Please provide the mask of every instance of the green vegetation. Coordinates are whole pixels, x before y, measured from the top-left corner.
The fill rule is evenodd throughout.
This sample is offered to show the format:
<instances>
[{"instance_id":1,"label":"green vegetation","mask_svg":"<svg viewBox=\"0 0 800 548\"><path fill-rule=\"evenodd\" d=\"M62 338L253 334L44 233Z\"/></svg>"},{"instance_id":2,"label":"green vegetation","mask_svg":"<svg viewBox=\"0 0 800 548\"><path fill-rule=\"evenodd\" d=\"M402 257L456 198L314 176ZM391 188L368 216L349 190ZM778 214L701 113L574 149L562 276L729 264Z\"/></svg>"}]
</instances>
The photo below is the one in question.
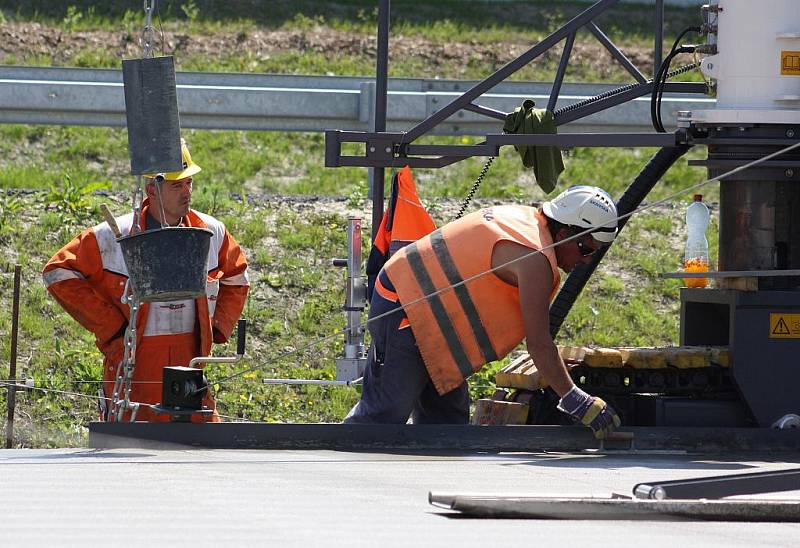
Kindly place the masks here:
<instances>
[{"instance_id":1,"label":"green vegetation","mask_svg":"<svg viewBox=\"0 0 800 548\"><path fill-rule=\"evenodd\" d=\"M332 2L321 0L203 0L160 0L153 22L158 35L156 50L176 57L178 70L272 72L310 74L367 75L374 73L374 37L378 13L374 0L355 0ZM551 2L547 1L489 2L395 0L392 4L392 38L389 69L391 76L461 78L483 78L563 24L592 2ZM128 0L92 1L29 0L23 4L7 0L0 0L0 13L7 22L33 22L51 29L61 42L71 46L21 48L19 53L0 54L0 61L9 64L34 64L88 67L118 67L121 56L134 56L144 21L144 11ZM597 22L617 45L639 63L645 73L652 74L653 20L652 7L624 5L609 10ZM586 30L578 33L567 80L631 82L630 77ZM517 73L515 79L551 81L561 54L555 49ZM699 24L699 10L669 9L665 22L665 42L689 25ZM686 77L699 81L697 74ZM72 43L69 38L81 36Z\"/></svg>"},{"instance_id":2,"label":"green vegetation","mask_svg":"<svg viewBox=\"0 0 800 548\"><path fill-rule=\"evenodd\" d=\"M366 195L366 170L358 168L324 169L324 136L320 133L300 133L184 130L183 132L204 172L197 180L195 202L210 212L216 212L230 193L241 195L286 194L347 196L356 203ZM99 186L114 192L128 192L137 182L129 174L127 138L125 129L42 126L32 128L0 124L0 189L48 189L62 186L67 175L74 187ZM595 149L573 149L565 155L566 169L560 180L562 185L592 183L602 186L618 198L654 153L656 149ZM533 201L540 201L547 197L536 185L531 171L523 168L514 149L506 146L498 160L494 162L477 196ZM484 164L485 158L472 158L442 170L418 171L419 192L435 209L438 198L459 199L466 195ZM700 157L702 151L692 151L672 168L651 194L650 199L658 199L703 179L704 169L688 166L687 159ZM470 137L436 137L436 142L446 144L470 144L478 140ZM709 201L716 200L716 188L705 194Z\"/></svg>"},{"instance_id":3,"label":"green vegetation","mask_svg":"<svg viewBox=\"0 0 800 548\"><path fill-rule=\"evenodd\" d=\"M524 36L546 33L565 23L578 11L591 5L593 1L554 2L547 0L523 0L499 3L489 1L439 0L435 2L421 2L413 0L392 0L392 26L400 35L417 34L435 39L451 40L454 36L491 41L505 38L509 33ZM181 24L190 32L221 28L233 28L247 31L256 28L311 28L322 25L350 32L373 32L377 21L377 3L373 0L268 0L177 0L158 0L156 18L165 24ZM90 0L27 0L23 3L12 0L0 0L0 7L7 21L32 21L58 25L65 29L86 30L122 25L137 28L145 16L140 2L134 4L127 0L108 0L101 2ZM637 5L622 4L606 13L602 22L607 34L615 40L649 40L653 20L651 10ZM667 7L665 30L668 36L697 21L699 11Z\"/></svg>"},{"instance_id":4,"label":"green vegetation","mask_svg":"<svg viewBox=\"0 0 800 548\"><path fill-rule=\"evenodd\" d=\"M368 234L371 207L366 198L366 170L354 168L323 169L323 134L184 130L184 134L204 171L196 177L194 206L223 220L246 250L251 267L252 292L244 314L250 322L247 359L237 366L213 365L206 370L224 417L269 421L339 421L358 397L355 388L264 386L262 378L334 378L334 357L342 351L344 272L330 266L330 259L345 254L347 214L361 213ZM90 336L47 295L38 274L53 252L84 228L100 221L99 205L106 202L117 215L127 211L136 181L130 176L126 132L118 128L0 125L0 364L9 363L13 263L22 264L24 276L18 366L21 376L34 377L37 387L59 392L18 393L17 438L22 446L81 445L85 436L84 425L95 417L101 358ZM189 42L207 37L219 49L176 49L180 69L263 71L298 73L372 74L375 62L369 46L343 47L375 33L374 1L278 1L232 0L161 1L156 24L167 33L187 34ZM671 344L677 339L679 281L659 279L658 273L677 270L681 255L683 207L692 196L688 191L683 198L633 217L564 324L558 343L622 346ZM393 45L416 44L433 57L408 54L391 59L392 74L405 76L482 77L500 66L510 44L532 44L585 4L514 3L460 2L393 1ZM65 39L111 31L127 47L134 43L142 24L141 2L29 0L23 3L0 0L0 25L41 25ZM575 183L598 184L618 198L655 151L650 149L575 149L566 156L559 189ZM418 190L438 223L450 220L481 169L484 159L470 159L441 170L417 170ZM507 147L493 165L471 208L501 202L532 203L546 198L513 149ZM47 49L0 54L0 63L119 67L120 50L87 40L65 54ZM650 18L643 9L626 5L606 18L601 25L620 46L645 51L651 47ZM272 30L303 37L321 34L334 37L331 48L289 47L261 53L233 45ZM660 199L705 178L704 170L688 166L687 159L700 157L702 151L692 151L667 174L647 199ZM627 79L618 68L599 71L591 55L571 73L571 79ZM489 365L471 380L472 397L491 395L494 372L507 361ZM550 80L559 52L518 77ZM670 15L667 36L693 22L693 10ZM467 137L441 137L435 142L470 144L478 140ZM234 355L234 342L215 348L216 355ZM716 185L703 190L707 203L717 201ZM454 43L459 57L445 57L443 51ZM593 39L583 36L576 43L585 46ZM4 407L5 391L0 389L0 408ZM717 247L713 228L710 247Z\"/></svg>"}]
</instances>

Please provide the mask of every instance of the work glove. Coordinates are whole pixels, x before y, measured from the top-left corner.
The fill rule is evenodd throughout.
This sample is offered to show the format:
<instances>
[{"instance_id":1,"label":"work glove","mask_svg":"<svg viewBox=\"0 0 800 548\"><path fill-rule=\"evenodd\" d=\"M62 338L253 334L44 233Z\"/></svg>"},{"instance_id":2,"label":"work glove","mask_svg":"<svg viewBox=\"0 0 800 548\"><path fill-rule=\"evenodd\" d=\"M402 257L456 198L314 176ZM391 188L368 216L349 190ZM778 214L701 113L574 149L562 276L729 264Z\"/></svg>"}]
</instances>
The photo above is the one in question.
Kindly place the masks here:
<instances>
[{"instance_id":1,"label":"work glove","mask_svg":"<svg viewBox=\"0 0 800 548\"><path fill-rule=\"evenodd\" d=\"M568 414L577 419L584 425L590 427L596 439L602 439L622 424L619 417L612 407L599 397L592 396L575 386L561 398L557 406L559 410Z\"/></svg>"}]
</instances>

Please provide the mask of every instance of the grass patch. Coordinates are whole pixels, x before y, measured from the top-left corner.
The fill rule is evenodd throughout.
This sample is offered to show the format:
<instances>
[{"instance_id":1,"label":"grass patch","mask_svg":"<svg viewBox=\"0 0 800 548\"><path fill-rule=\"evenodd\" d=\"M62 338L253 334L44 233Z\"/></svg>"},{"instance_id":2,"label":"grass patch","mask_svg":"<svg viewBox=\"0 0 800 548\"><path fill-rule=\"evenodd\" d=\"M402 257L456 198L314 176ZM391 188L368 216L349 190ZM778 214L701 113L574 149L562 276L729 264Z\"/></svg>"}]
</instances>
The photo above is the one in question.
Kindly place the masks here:
<instances>
[{"instance_id":1,"label":"grass patch","mask_svg":"<svg viewBox=\"0 0 800 548\"><path fill-rule=\"evenodd\" d=\"M556 4L548 0L530 0L469 2L467 10L462 0L442 0L423 2L416 0L393 0L392 5L392 25L399 31L418 29L433 37L445 39L484 29L489 39L508 31L543 33L554 27L562 25L575 13L592 5L592 1L560 2ZM187 23L207 29L201 25L242 25L245 21L268 27L310 28L323 24L350 31L373 31L377 22L377 8L374 0L340 0L334 3L323 0L270 0L268 9L264 9L263 0L159 0L157 16L165 23ZM74 30L86 30L120 22L130 25L140 24L144 19L144 12L138 4L134 10L128 0L107 0L101 3L90 0L27 0L23 4L12 0L0 0L0 8L8 21L29 20L52 23ZM608 27L607 33L614 38L648 36L652 25L651 9L635 5L619 5L605 14L603 23ZM682 9L666 6L665 26L667 30L680 30L699 19L699 9Z\"/></svg>"},{"instance_id":2,"label":"grass patch","mask_svg":"<svg viewBox=\"0 0 800 548\"><path fill-rule=\"evenodd\" d=\"M204 169L196 178L194 201L199 209L215 214L232 205L230 195L241 197L266 194L321 195L348 197L354 204L366 196L367 171L359 168L324 169L324 135L316 133L184 130L195 160ZM130 174L125 129L73 127L26 128L22 126L0 126L5 155L0 159L0 189L48 189L64 186L67 179L77 189L102 188L118 193L133 191L138 180ZM564 156L566 168L559 181L559 189L576 184L593 184L603 187L618 199L657 149L579 148ZM505 147L490 169L476 196L508 200L541 201L549 197L537 187L531 170L525 169L513 148ZM486 158L471 158L439 170L420 170L416 172L420 194L435 211L437 199L445 198L460 199L466 195L483 167ZM703 168L687 166L687 159L703 157L704 151L697 148L681 158L647 196L650 201L662 198L703 180L706 172ZM471 137L429 137L420 141L447 144L468 144ZM718 186L712 185L701 190L708 203L718 202ZM694 191L687 191L675 200L690 199Z\"/></svg>"},{"instance_id":3,"label":"grass patch","mask_svg":"<svg viewBox=\"0 0 800 548\"><path fill-rule=\"evenodd\" d=\"M268 7L256 0L196 0L160 1L154 22L157 32L205 38L209 41L229 37L229 47L187 48L173 41L156 50L176 56L178 70L367 75L374 73L374 47L325 47L325 40L311 47L302 40L295 46L273 43L262 52L235 46L256 32L284 31L314 34L320 31L358 37L371 43L376 32L377 14L374 0L355 0L342 2L271 0ZM477 2L396 0L392 5L391 27L395 48L390 47L390 75L412 77L482 78L507 63L508 43L514 43L513 51L520 54L592 4L588 2ZM112 30L116 47L79 39L71 48L44 52L37 48L5 54L5 64L56 65L87 67L118 67L125 44L135 44L144 23L144 12L132 9L129 0L115 0L99 3L88 0L29 0L22 5L8 0L0 0L0 13L10 23L37 23L52 28L52 32L65 36ZM648 64L639 51L653 48L653 10L651 6L620 5L600 17L598 23L622 50ZM579 81L631 81L624 69L610 62L610 58L587 31L579 32L576 41L576 52L566 78ZM515 79L550 81L554 76L560 52L553 51L517 73ZM700 24L698 8L666 9L665 42L690 24ZM421 55L401 47L407 40L424 40L428 45ZM607 60L600 67L595 55ZM650 65L642 69L652 74Z\"/></svg>"}]
</instances>

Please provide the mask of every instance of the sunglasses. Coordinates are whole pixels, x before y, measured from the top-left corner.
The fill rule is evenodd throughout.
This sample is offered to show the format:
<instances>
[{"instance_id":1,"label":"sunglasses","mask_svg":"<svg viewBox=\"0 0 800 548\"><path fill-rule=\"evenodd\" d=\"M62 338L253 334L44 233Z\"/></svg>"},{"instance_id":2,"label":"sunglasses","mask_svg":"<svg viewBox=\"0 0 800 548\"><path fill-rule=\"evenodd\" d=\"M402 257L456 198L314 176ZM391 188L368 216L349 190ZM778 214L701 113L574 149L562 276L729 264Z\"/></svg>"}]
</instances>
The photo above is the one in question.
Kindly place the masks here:
<instances>
[{"instance_id":1,"label":"sunglasses","mask_svg":"<svg viewBox=\"0 0 800 548\"><path fill-rule=\"evenodd\" d=\"M593 254L597 249L590 246L580 240L576 240L576 244L579 252L582 257L587 257Z\"/></svg>"}]
</instances>

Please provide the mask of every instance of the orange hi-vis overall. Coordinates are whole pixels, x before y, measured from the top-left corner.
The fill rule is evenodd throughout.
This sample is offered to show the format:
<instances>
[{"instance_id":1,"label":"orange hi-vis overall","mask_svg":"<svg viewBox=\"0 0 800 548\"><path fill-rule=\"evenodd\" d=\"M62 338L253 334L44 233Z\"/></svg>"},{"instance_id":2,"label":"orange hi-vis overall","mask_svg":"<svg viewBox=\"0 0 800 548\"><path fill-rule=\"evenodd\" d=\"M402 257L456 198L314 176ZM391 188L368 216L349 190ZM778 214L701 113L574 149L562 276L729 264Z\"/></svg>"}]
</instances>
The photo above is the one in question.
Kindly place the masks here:
<instances>
[{"instance_id":1,"label":"orange hi-vis overall","mask_svg":"<svg viewBox=\"0 0 800 548\"><path fill-rule=\"evenodd\" d=\"M520 308L518 288L505 282L493 273L484 274L457 287L432 296L439 290L471 278L492 268L492 251L499 241L510 241L537 251L553 244L545 216L533 207L510 205L483 209L450 223L397 252L384 267L403 305L425 365L437 392L443 395L461 385L465 379L489 362L503 358L523 340L525 334ZM545 249L543 253L551 265L552 279L541 281L550 287L552 300L561 282L553 249Z\"/></svg>"},{"instance_id":2,"label":"orange hi-vis overall","mask_svg":"<svg viewBox=\"0 0 800 548\"><path fill-rule=\"evenodd\" d=\"M141 303L137 317L137 341L135 369L132 382L131 401L152 404L161 402L162 371L165 366L186 366L193 357L210 355L212 343L223 343L228 340L244 306L249 288L246 259L238 244L219 220L191 209L183 219L182 226L209 228L213 232L207 262L208 272L205 297L177 301ZM103 390L105 398L111 397L118 365L123 357L123 330L130 317L129 306L121 301L128 275L119 244L107 223L102 223L84 231L55 254L44 268L43 277L47 289L69 314L96 337L96 344L105 357L103 368ZM137 414L137 421L168 421L170 416L156 414L144 405ZM134 215L128 214L115 219L122 234L130 233ZM215 408L213 399L208 393L203 401L211 410ZM146 217L149 200L144 200L142 220ZM219 420L215 412L210 420Z\"/></svg>"}]
</instances>

